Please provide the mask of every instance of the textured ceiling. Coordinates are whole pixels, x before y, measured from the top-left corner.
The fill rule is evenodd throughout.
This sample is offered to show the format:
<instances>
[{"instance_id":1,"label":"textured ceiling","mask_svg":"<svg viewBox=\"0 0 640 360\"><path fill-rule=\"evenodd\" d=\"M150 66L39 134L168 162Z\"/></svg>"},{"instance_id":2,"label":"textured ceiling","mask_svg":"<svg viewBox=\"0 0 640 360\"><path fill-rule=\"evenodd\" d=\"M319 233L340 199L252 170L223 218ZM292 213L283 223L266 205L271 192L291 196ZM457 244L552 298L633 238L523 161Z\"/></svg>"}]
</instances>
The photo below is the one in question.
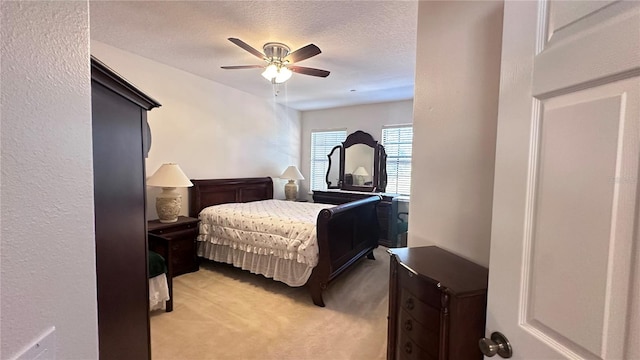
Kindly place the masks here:
<instances>
[{"instance_id":1,"label":"textured ceiling","mask_svg":"<svg viewBox=\"0 0 640 360\"><path fill-rule=\"evenodd\" d=\"M274 93L272 85L260 76L261 69L235 70L222 70L221 65L262 65L262 61L226 39L230 37L239 38L260 51L266 42L283 42L294 50L313 42L322 50L321 54L295 64L332 71L328 78L321 78L297 74L281 86L275 100L297 110L308 110L367 103L411 99L413 95L417 24L417 1L181 1L174 2L153 1L90 1L91 38L165 64L264 98L272 98Z\"/></svg>"}]
</instances>

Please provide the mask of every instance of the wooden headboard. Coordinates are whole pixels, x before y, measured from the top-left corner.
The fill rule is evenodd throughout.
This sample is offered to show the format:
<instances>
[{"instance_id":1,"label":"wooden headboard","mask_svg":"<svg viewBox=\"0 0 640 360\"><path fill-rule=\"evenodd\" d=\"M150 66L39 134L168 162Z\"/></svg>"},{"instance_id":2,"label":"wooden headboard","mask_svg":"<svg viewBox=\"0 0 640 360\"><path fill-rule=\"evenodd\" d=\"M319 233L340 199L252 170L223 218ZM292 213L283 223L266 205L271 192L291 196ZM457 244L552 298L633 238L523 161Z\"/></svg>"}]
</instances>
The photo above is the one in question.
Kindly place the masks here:
<instances>
[{"instance_id":1,"label":"wooden headboard","mask_svg":"<svg viewBox=\"0 0 640 360\"><path fill-rule=\"evenodd\" d=\"M195 185L189 189L189 216L197 218L200 211L209 206L227 203L247 202L260 200L273 199L273 183L271 177L262 177L259 178L210 179L196 180L190 180Z\"/></svg>"}]
</instances>

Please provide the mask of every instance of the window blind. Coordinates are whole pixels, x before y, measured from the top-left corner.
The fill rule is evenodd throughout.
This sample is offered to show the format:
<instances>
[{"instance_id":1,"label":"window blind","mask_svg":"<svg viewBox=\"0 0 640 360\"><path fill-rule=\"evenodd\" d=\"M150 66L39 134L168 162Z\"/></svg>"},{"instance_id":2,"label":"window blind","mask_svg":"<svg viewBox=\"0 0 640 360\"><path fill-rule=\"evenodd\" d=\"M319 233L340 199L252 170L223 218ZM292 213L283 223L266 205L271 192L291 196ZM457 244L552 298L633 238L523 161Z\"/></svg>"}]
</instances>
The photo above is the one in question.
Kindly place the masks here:
<instances>
[{"instance_id":1,"label":"window blind","mask_svg":"<svg viewBox=\"0 0 640 360\"><path fill-rule=\"evenodd\" d=\"M398 126L390 126L382 128L382 144L384 145L387 156L387 183L386 192L406 195L410 195L411 181L411 167L412 149L413 129L411 125L400 125Z\"/></svg>"},{"instance_id":2,"label":"window blind","mask_svg":"<svg viewBox=\"0 0 640 360\"><path fill-rule=\"evenodd\" d=\"M326 179L326 175L328 168L328 155L333 148L334 147L341 144L346 138L346 130L332 130L328 131L312 131L311 136L310 182L311 190L327 190Z\"/></svg>"}]
</instances>

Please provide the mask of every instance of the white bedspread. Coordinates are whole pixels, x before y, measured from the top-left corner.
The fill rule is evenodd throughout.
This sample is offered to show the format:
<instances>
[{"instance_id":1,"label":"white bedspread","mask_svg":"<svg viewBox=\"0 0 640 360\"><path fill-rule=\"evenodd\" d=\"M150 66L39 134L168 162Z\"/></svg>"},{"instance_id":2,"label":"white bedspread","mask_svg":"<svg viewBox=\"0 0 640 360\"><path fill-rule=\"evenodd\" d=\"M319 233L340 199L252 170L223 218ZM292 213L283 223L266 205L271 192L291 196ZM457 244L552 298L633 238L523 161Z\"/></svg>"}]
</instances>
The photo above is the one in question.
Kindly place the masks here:
<instances>
[{"instance_id":1,"label":"white bedspread","mask_svg":"<svg viewBox=\"0 0 640 360\"><path fill-rule=\"evenodd\" d=\"M332 207L332 205L278 200L265 200L246 203L232 203L213 206L203 209L200 214L200 234L197 241L226 246L232 249L260 255L274 256L281 259L294 261L311 268L316 266L318 262L318 248L316 234L316 223L319 212L323 209Z\"/></svg>"}]
</instances>

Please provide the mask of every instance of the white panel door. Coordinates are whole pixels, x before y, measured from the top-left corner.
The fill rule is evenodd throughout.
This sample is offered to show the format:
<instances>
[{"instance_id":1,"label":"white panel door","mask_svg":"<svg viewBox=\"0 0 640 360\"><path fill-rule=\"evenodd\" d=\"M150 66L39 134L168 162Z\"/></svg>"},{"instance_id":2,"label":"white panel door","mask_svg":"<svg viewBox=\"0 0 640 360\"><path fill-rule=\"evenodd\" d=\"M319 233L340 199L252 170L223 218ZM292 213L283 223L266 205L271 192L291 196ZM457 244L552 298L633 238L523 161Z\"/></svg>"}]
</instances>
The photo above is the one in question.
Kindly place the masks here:
<instances>
[{"instance_id":1,"label":"white panel door","mask_svg":"<svg viewBox=\"0 0 640 360\"><path fill-rule=\"evenodd\" d=\"M630 1L506 1L505 6L502 62L487 319L487 338L494 330L503 333L511 343L514 359L640 359L639 267L640 195L640 2Z\"/></svg>"}]
</instances>

